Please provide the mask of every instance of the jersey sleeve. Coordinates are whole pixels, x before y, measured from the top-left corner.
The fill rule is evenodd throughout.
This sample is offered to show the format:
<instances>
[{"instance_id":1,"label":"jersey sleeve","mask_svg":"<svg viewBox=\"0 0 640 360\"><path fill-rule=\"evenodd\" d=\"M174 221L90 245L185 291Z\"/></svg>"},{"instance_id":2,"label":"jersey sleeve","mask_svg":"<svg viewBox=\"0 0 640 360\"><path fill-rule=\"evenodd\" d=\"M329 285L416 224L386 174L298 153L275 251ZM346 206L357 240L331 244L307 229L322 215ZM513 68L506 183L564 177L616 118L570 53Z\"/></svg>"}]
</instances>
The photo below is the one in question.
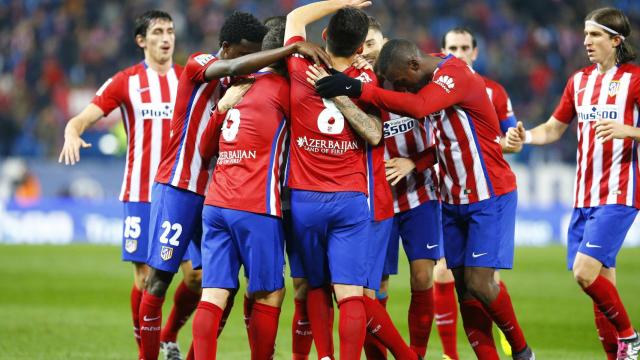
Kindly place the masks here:
<instances>
[{"instance_id":1,"label":"jersey sleeve","mask_svg":"<svg viewBox=\"0 0 640 360\"><path fill-rule=\"evenodd\" d=\"M430 82L416 94L388 90L367 84L363 84L363 88L361 99L366 102L370 103L387 111L408 116L415 118L422 118L434 112L444 109L461 102L464 98L467 91L468 75L456 70L443 69L434 76L435 80Z\"/></svg>"},{"instance_id":2,"label":"jersey sleeve","mask_svg":"<svg viewBox=\"0 0 640 360\"><path fill-rule=\"evenodd\" d=\"M188 60L183 71L184 71L191 80L196 83L202 83L206 82L204 75L207 68L216 61L219 60L214 55L201 53L194 53Z\"/></svg>"},{"instance_id":3,"label":"jersey sleeve","mask_svg":"<svg viewBox=\"0 0 640 360\"><path fill-rule=\"evenodd\" d=\"M221 131L222 125L225 119L226 113L219 113L217 109L212 113L210 120L202 134L200 145L199 147L200 153L203 159L210 159L218 153L219 147L219 139Z\"/></svg>"},{"instance_id":4,"label":"jersey sleeve","mask_svg":"<svg viewBox=\"0 0 640 360\"><path fill-rule=\"evenodd\" d=\"M562 97L553 114L553 117L564 123L569 124L576 115L576 111L574 101L574 86L573 75L568 81L564 91Z\"/></svg>"},{"instance_id":5,"label":"jersey sleeve","mask_svg":"<svg viewBox=\"0 0 640 360\"><path fill-rule=\"evenodd\" d=\"M433 145L418 153L414 153L408 157L414 162L416 166L415 171L422 172L429 168L434 166L438 161L436 153L436 147Z\"/></svg>"},{"instance_id":6,"label":"jersey sleeve","mask_svg":"<svg viewBox=\"0 0 640 360\"><path fill-rule=\"evenodd\" d=\"M290 87L287 81L283 81L283 84L280 86L278 94L278 103L281 108L281 110L287 120L291 119L290 114L291 116L290 105Z\"/></svg>"},{"instance_id":7,"label":"jersey sleeve","mask_svg":"<svg viewBox=\"0 0 640 360\"><path fill-rule=\"evenodd\" d=\"M502 85L495 83L492 102L497 113L500 124L501 131L504 136L507 132L510 127L516 127L517 121L512 108L511 102L506 91Z\"/></svg>"},{"instance_id":8,"label":"jersey sleeve","mask_svg":"<svg viewBox=\"0 0 640 360\"><path fill-rule=\"evenodd\" d=\"M294 53L286 57L286 61L289 74L302 73L306 80L306 72L311 64L311 62L302 55L298 53ZM291 45L296 43L306 41L302 36L294 36L285 42L285 46Z\"/></svg>"},{"instance_id":9,"label":"jersey sleeve","mask_svg":"<svg viewBox=\"0 0 640 360\"><path fill-rule=\"evenodd\" d=\"M105 116L126 101L127 93L126 95L127 88L126 83L127 75L123 72L119 72L104 83L98 90L92 101L92 103L99 107L103 112Z\"/></svg>"}]
</instances>

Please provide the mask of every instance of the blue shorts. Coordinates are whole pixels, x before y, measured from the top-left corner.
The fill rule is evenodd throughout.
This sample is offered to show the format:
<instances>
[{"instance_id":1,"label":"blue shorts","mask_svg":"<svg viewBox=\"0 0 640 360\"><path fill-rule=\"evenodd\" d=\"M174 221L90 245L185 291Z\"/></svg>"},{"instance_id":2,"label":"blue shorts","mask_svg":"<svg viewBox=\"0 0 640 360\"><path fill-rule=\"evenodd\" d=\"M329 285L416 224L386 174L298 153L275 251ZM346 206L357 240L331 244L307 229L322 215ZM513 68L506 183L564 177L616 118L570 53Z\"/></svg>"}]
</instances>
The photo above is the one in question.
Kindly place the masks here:
<instances>
[{"instance_id":1,"label":"blue shorts","mask_svg":"<svg viewBox=\"0 0 640 360\"><path fill-rule=\"evenodd\" d=\"M385 261L387 257L387 250L394 219L392 218L380 221L372 221L369 225L369 231L370 233L368 241L369 245L369 253L368 257L369 261L369 269L366 288L374 290L379 290L382 277L385 266Z\"/></svg>"},{"instance_id":2,"label":"blue shorts","mask_svg":"<svg viewBox=\"0 0 640 360\"><path fill-rule=\"evenodd\" d=\"M568 230L567 259L568 270L572 270L573 265L577 252L583 253L596 259L609 269L615 267L617 255L632 224L639 210L629 206L613 204L588 208L575 208L573 212Z\"/></svg>"},{"instance_id":3,"label":"blue shorts","mask_svg":"<svg viewBox=\"0 0 640 360\"><path fill-rule=\"evenodd\" d=\"M122 260L140 263L145 263L147 258L149 233L150 203L144 202L124 202L123 240L122 241Z\"/></svg>"},{"instance_id":4,"label":"blue shorts","mask_svg":"<svg viewBox=\"0 0 640 360\"><path fill-rule=\"evenodd\" d=\"M200 243L202 232L202 210L204 197L194 192L159 183L154 183L152 191L150 242L148 255L146 260L148 265L156 269L168 272L176 273L180 266L181 262L191 258L195 269L198 265L200 257ZM186 254L189 248L189 255Z\"/></svg>"},{"instance_id":5,"label":"blue shorts","mask_svg":"<svg viewBox=\"0 0 640 360\"><path fill-rule=\"evenodd\" d=\"M517 202L517 190L512 192L471 204L457 205L442 203L443 232L445 256L448 268L471 267L499 268L508 269L513 268L514 246L515 217Z\"/></svg>"},{"instance_id":6,"label":"blue shorts","mask_svg":"<svg viewBox=\"0 0 640 360\"><path fill-rule=\"evenodd\" d=\"M298 244L294 240L292 219L291 210L283 210L283 225L285 233L285 245L290 271L290 278L306 278L299 249L295 249Z\"/></svg>"},{"instance_id":7,"label":"blue shorts","mask_svg":"<svg viewBox=\"0 0 640 360\"><path fill-rule=\"evenodd\" d=\"M369 227L370 218L366 195L356 192L344 192L328 193L297 190L293 189L291 193L291 204L294 235L294 240L298 245L305 273L311 287L314 288L329 284L339 284L363 286L367 285L368 268L367 264Z\"/></svg>"},{"instance_id":8,"label":"blue shorts","mask_svg":"<svg viewBox=\"0 0 640 360\"><path fill-rule=\"evenodd\" d=\"M394 218L385 265L384 275L397 274L398 268L398 255L399 239L402 240L403 247L409 261L425 259L438 260L444 256L442 233L442 212L440 203L436 200L432 200L424 203L415 208L396 214Z\"/></svg>"},{"instance_id":9,"label":"blue shorts","mask_svg":"<svg viewBox=\"0 0 640 360\"><path fill-rule=\"evenodd\" d=\"M268 215L206 205L203 211L203 238L202 245L203 277L202 284L203 288L212 288L235 289L239 288L238 273L242 264L249 280L247 292L252 293L259 291L271 292L284 287L284 231L281 218Z\"/></svg>"}]
</instances>

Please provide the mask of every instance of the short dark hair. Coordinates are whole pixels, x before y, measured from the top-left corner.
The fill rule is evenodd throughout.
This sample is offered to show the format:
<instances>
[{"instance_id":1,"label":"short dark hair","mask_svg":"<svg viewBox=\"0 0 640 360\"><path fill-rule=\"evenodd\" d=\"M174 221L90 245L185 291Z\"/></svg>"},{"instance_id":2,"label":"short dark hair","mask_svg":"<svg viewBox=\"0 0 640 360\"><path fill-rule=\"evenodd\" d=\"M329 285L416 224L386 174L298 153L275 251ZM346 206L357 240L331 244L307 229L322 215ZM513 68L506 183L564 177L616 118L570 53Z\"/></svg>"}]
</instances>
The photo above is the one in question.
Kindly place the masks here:
<instances>
[{"instance_id":1,"label":"short dark hair","mask_svg":"<svg viewBox=\"0 0 640 360\"><path fill-rule=\"evenodd\" d=\"M264 25L271 29L277 26L285 26L286 24L286 16L284 15L275 15L277 16L272 16L265 19L263 22Z\"/></svg>"},{"instance_id":2,"label":"short dark hair","mask_svg":"<svg viewBox=\"0 0 640 360\"><path fill-rule=\"evenodd\" d=\"M334 55L340 57L348 57L353 55L360 46L364 43L368 31L369 23L366 13L359 9L351 7L347 7L339 10L332 16L327 27L327 46L329 51Z\"/></svg>"},{"instance_id":3,"label":"short dark hair","mask_svg":"<svg viewBox=\"0 0 640 360\"><path fill-rule=\"evenodd\" d=\"M269 30L265 36L262 42L262 50L269 50L279 48L283 46L284 42L285 28L285 24L280 24L276 22L272 22L273 26L269 26ZM280 73L286 73L287 67L284 58L269 66L274 69Z\"/></svg>"},{"instance_id":4,"label":"short dark hair","mask_svg":"<svg viewBox=\"0 0 640 360\"><path fill-rule=\"evenodd\" d=\"M611 29L626 38L621 40L621 44L616 48L616 60L617 64L622 64L633 60L636 58L636 54L628 39L631 33L631 28L630 23L626 15L621 10L610 7L605 7L594 10L586 16L585 21L590 20L594 21ZM617 35L603 29L610 37L617 36Z\"/></svg>"},{"instance_id":5,"label":"short dark hair","mask_svg":"<svg viewBox=\"0 0 640 360\"><path fill-rule=\"evenodd\" d=\"M441 40L441 48L445 49L446 47L446 36L450 33L464 34L468 34L471 36L472 40L472 48L476 49L477 45L477 41L473 33L469 28L465 27L454 27L446 32L442 37Z\"/></svg>"},{"instance_id":6,"label":"short dark hair","mask_svg":"<svg viewBox=\"0 0 640 360\"><path fill-rule=\"evenodd\" d=\"M369 29L372 29L382 32L382 27L380 23L376 18L372 16L368 16L369 25Z\"/></svg>"},{"instance_id":7,"label":"short dark hair","mask_svg":"<svg viewBox=\"0 0 640 360\"><path fill-rule=\"evenodd\" d=\"M145 37L150 24L154 20L163 19L161 20L173 21L170 15L166 12L159 10L150 10L145 12L136 18L134 28L134 37L137 37L139 35Z\"/></svg>"},{"instance_id":8,"label":"short dark hair","mask_svg":"<svg viewBox=\"0 0 640 360\"><path fill-rule=\"evenodd\" d=\"M239 44L243 39L253 43L260 43L269 29L259 21L256 17L249 13L235 11L226 19L220 31L219 44L222 45L224 41L230 44Z\"/></svg>"},{"instance_id":9,"label":"short dark hair","mask_svg":"<svg viewBox=\"0 0 640 360\"><path fill-rule=\"evenodd\" d=\"M388 70L390 65L394 63L406 63L411 57L420 55L420 51L414 43L408 40L402 39L394 39L385 43L381 50L375 65L375 73L384 75Z\"/></svg>"}]
</instances>

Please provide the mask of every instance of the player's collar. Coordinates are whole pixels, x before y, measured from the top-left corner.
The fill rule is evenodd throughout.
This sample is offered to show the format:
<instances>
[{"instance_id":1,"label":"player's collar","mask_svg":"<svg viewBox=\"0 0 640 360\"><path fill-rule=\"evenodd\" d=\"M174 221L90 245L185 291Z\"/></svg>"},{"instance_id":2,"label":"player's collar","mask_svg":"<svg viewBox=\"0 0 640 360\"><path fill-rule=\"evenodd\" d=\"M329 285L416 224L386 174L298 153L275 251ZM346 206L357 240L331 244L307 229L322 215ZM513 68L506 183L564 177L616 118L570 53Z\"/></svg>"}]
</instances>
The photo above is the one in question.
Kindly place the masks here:
<instances>
[{"instance_id":1,"label":"player's collar","mask_svg":"<svg viewBox=\"0 0 640 360\"><path fill-rule=\"evenodd\" d=\"M442 59L437 65L438 69L439 68L446 62L452 58L453 56L452 54L448 54L443 58Z\"/></svg>"}]
</instances>

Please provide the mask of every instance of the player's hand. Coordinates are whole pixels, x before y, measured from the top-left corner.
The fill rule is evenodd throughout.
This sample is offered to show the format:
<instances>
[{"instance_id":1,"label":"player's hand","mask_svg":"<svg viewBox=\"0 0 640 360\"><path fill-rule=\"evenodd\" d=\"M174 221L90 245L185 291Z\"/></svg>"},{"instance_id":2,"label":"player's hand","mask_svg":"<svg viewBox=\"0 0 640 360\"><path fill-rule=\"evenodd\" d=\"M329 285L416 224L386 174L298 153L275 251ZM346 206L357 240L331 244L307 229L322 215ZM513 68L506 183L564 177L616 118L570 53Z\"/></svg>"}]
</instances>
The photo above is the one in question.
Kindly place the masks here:
<instances>
[{"instance_id":1,"label":"player's hand","mask_svg":"<svg viewBox=\"0 0 640 360\"><path fill-rule=\"evenodd\" d=\"M316 82L316 91L322 98L333 98L339 96L347 96L352 98L356 98L360 97L362 90L362 81L352 78L341 72L334 72L331 76L323 77Z\"/></svg>"},{"instance_id":2,"label":"player's hand","mask_svg":"<svg viewBox=\"0 0 640 360\"><path fill-rule=\"evenodd\" d=\"M237 105L241 100L245 94L251 87L254 81L253 79L243 79L232 86L227 90L222 98L218 101L217 108L219 113L223 113L227 111Z\"/></svg>"},{"instance_id":3,"label":"player's hand","mask_svg":"<svg viewBox=\"0 0 640 360\"><path fill-rule=\"evenodd\" d=\"M316 64L309 66L307 71L306 72L307 78L307 82L311 84L311 85L315 87L317 81L322 78L330 76L328 72L321 66L315 65Z\"/></svg>"},{"instance_id":4,"label":"player's hand","mask_svg":"<svg viewBox=\"0 0 640 360\"><path fill-rule=\"evenodd\" d=\"M595 125L595 132L596 136L600 141L604 142L609 141L613 139L624 139L629 137L627 126L621 123L616 122L611 120L598 120Z\"/></svg>"},{"instance_id":5,"label":"player's hand","mask_svg":"<svg viewBox=\"0 0 640 360\"><path fill-rule=\"evenodd\" d=\"M92 146L90 143L86 143L81 137L76 134L72 133L65 133L65 139L63 147L59 157L59 163L62 163L64 159L65 165L74 165L75 163L80 161L80 148L88 148Z\"/></svg>"},{"instance_id":6,"label":"player's hand","mask_svg":"<svg viewBox=\"0 0 640 360\"><path fill-rule=\"evenodd\" d=\"M354 0L341 0L341 4L342 3L344 7L353 7L361 9L369 6L372 5L372 1Z\"/></svg>"},{"instance_id":7,"label":"player's hand","mask_svg":"<svg viewBox=\"0 0 640 360\"><path fill-rule=\"evenodd\" d=\"M521 121L518 121L516 128L512 127L508 129L505 139L505 149L512 151L518 150L516 152L520 151L525 141L526 135L526 131Z\"/></svg>"},{"instance_id":8,"label":"player's hand","mask_svg":"<svg viewBox=\"0 0 640 360\"><path fill-rule=\"evenodd\" d=\"M332 67L332 62L329 56L323 48L315 44L308 42L298 42L294 44L296 52L304 56L312 59L315 64L320 65L323 63L330 68Z\"/></svg>"},{"instance_id":9,"label":"player's hand","mask_svg":"<svg viewBox=\"0 0 640 360\"><path fill-rule=\"evenodd\" d=\"M398 182L404 178L416 168L415 163L410 158L397 157L385 161L385 166L386 178L391 186L395 186Z\"/></svg>"},{"instance_id":10,"label":"player's hand","mask_svg":"<svg viewBox=\"0 0 640 360\"><path fill-rule=\"evenodd\" d=\"M369 70L373 70L373 66L362 56L360 55L356 55L356 56L353 63L352 64L355 68L359 70L364 69Z\"/></svg>"}]
</instances>

